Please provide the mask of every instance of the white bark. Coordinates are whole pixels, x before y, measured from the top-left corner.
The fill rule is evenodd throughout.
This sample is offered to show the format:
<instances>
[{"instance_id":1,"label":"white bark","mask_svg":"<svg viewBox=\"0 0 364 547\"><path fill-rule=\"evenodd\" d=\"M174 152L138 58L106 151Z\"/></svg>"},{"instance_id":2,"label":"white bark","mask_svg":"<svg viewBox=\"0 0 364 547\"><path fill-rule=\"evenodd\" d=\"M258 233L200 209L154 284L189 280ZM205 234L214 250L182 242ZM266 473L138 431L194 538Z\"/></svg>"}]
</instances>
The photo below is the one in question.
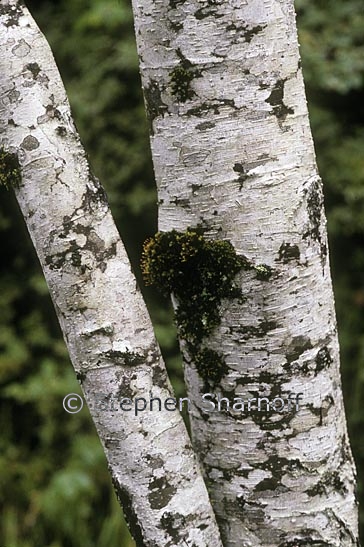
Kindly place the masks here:
<instances>
[{"instance_id":1,"label":"white bark","mask_svg":"<svg viewBox=\"0 0 364 547\"><path fill-rule=\"evenodd\" d=\"M178 412L141 412L138 416L126 411L102 411L95 401L102 394L108 394L119 401L123 397L159 397L164 401L172 392L147 311L130 268L127 256L114 223L102 188L91 174L73 122L62 82L49 47L27 10L15 1L2 1L0 7L0 52L1 74L0 107L0 147L18 155L22 172L22 183L16 195L44 272L71 357L107 456L116 491L122 503L138 546L171 547L177 545L209 547L222 545L205 486L181 417Z\"/></svg>"},{"instance_id":2,"label":"white bark","mask_svg":"<svg viewBox=\"0 0 364 547\"><path fill-rule=\"evenodd\" d=\"M225 546L293 547L310 545L344 547L358 545L355 471L348 441L339 372L339 353L333 295L331 284L321 183L317 172L300 65L293 4L292 0L238 1L134 0L135 22L143 86L151 127L151 142L160 203L159 230L166 231L202 225L208 238L228 240L255 264L267 264L274 269L270 280L260 281L252 270L236 277L247 300L243 303L226 301L221 305L222 323L204 345L223 353L229 370L215 391L231 398L241 393L243 398L303 392L300 412L280 415L275 413L265 422L252 415L238 417L221 412L208 414L201 409L201 392L205 391L204 383L186 355L185 374L189 395L193 402L192 427L194 442L206 475ZM178 94L173 77L176 66L186 70L190 83Z\"/></svg>"}]
</instances>

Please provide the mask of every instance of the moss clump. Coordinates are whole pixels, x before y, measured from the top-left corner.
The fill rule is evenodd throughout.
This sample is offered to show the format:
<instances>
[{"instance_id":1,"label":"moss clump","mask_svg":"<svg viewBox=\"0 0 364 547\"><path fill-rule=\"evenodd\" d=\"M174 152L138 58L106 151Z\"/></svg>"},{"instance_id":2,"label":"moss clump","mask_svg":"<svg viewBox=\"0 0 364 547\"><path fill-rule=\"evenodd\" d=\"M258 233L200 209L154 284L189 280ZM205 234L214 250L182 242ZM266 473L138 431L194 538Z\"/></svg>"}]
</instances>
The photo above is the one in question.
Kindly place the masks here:
<instances>
[{"instance_id":1,"label":"moss clump","mask_svg":"<svg viewBox=\"0 0 364 547\"><path fill-rule=\"evenodd\" d=\"M208 348L204 348L198 352L195 358L195 362L196 368L199 374L203 379L207 380L207 379L215 385L219 383L224 375L228 372L228 368L224 360L223 356L219 353L215 351Z\"/></svg>"},{"instance_id":2,"label":"moss clump","mask_svg":"<svg viewBox=\"0 0 364 547\"><path fill-rule=\"evenodd\" d=\"M231 243L219 240L211 241L206 240L198 229L189 228L184 232L158 232L154 237L147 240L144 245L141 265L145 282L149 285L154 285L165 295L172 293L177 299L176 320L180 335L183 339L201 377L214 383L219 382L227 370L223 358L219 353L202 347L203 339L211 334L212 330L220 323L219 307L223 298L233 299L241 296L241 290L232 283L236 275L242 269L251 267L246 258L237 254Z\"/></svg>"},{"instance_id":3,"label":"moss clump","mask_svg":"<svg viewBox=\"0 0 364 547\"><path fill-rule=\"evenodd\" d=\"M176 96L180 102L185 102L193 97L194 93L190 86L192 80L200 75L199 71L179 65L180 66L175 67L170 74L170 80L172 95Z\"/></svg>"},{"instance_id":4,"label":"moss clump","mask_svg":"<svg viewBox=\"0 0 364 547\"><path fill-rule=\"evenodd\" d=\"M6 189L15 188L19 187L21 180L21 173L20 166L17 155L12 153L7 152L4 148L0 148L0 186L5 186Z\"/></svg>"},{"instance_id":5,"label":"moss clump","mask_svg":"<svg viewBox=\"0 0 364 547\"><path fill-rule=\"evenodd\" d=\"M256 277L258 280L265 281L269 280L273 273L273 269L269 266L265 264L260 264L256 266L254 266L254 269L256 273Z\"/></svg>"}]
</instances>

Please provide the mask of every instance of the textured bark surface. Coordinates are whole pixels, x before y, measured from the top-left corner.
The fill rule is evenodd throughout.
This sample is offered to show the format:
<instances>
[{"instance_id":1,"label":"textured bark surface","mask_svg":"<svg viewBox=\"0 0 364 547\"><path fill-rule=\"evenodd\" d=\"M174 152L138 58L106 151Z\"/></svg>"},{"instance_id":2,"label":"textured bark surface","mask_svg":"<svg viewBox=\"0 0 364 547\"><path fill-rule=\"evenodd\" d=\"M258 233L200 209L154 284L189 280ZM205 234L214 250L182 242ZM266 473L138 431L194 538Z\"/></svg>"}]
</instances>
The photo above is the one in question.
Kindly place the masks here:
<instances>
[{"instance_id":1,"label":"textured bark surface","mask_svg":"<svg viewBox=\"0 0 364 547\"><path fill-rule=\"evenodd\" d=\"M113 221L103 189L90 172L83 149L71 118L70 109L60 77L49 47L26 9L17 3L2 1L0 7L0 62L1 66L0 113L0 147L19 156L23 179L16 195L44 272L75 370L80 380L108 460L115 487L138 546L169 547L179 545L209 547L222 545L205 486L181 417L177 412L142 412L136 417L133 412L105 411L95 402L104 394L118 401L123 397L159 397L164 400L171 395L171 389L147 311L130 268L128 259Z\"/></svg>"},{"instance_id":2,"label":"textured bark surface","mask_svg":"<svg viewBox=\"0 0 364 547\"><path fill-rule=\"evenodd\" d=\"M318 176L308 117L298 47L293 4L292 0L238 1L134 0L135 25L146 106L151 128L151 142L159 196L159 230L183 230L201 225L207 238L228 240L254 264L268 264L273 270L263 279L254 269L237 275L236 283L242 290L245 299L221 303L221 324L204 343L205 347L222 353L228 370L219 384L208 388L227 397L286 396L290 392L303 394L300 411L279 414L206 412L202 409L201 393L206 392L206 382L200 377L189 355L185 354L185 376L193 406L192 423L193 439L206 475L225 546L301 547L306 546L346 547L358 545L355 469L348 442L339 371L339 351L329 265L321 180Z\"/></svg>"}]
</instances>

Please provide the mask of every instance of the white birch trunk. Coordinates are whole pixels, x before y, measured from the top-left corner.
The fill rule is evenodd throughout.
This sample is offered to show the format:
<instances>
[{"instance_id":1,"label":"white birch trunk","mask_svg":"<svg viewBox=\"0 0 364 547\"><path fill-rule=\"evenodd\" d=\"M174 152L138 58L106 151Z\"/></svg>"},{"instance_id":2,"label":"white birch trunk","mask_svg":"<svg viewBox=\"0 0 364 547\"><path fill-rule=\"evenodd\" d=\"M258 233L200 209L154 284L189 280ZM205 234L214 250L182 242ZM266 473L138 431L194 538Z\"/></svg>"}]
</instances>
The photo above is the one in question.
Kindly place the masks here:
<instances>
[{"instance_id":1,"label":"white birch trunk","mask_svg":"<svg viewBox=\"0 0 364 547\"><path fill-rule=\"evenodd\" d=\"M339 350L327 247L326 229L321 182L318 175L309 124L298 47L293 0L237 1L134 0L135 25L146 106L151 125L151 141L159 198L159 230L182 230L202 224L207 238L229 240L239 254L244 255L255 264L267 264L274 270L268 281L259 280L254 270L237 275L237 282L246 298L244 303L225 301L221 307L221 322L204 346L223 352L228 371L214 391L232 399L240 393L242 398L303 393L300 411L274 415L265 420L256 414L208 413L202 409L201 393L207 388L186 354L185 376L194 410L191 418L193 437L207 479L225 547L296 547L301 546L350 547L358 544L355 470L347 436L339 367ZM177 87L177 72L186 79Z\"/></svg>"},{"instance_id":2,"label":"white birch trunk","mask_svg":"<svg viewBox=\"0 0 364 547\"><path fill-rule=\"evenodd\" d=\"M106 454L116 491L122 504L138 546L169 547L179 545L209 547L222 545L205 486L181 417L178 412L145 411L138 414L118 409L117 402L123 397L159 397L163 400L173 395L145 305L132 274L127 256L112 218L103 189L91 174L73 122L62 82L49 47L26 8L15 1L2 1L0 7L0 62L1 66L0 115L0 147L18 155L22 173L22 181L16 195L44 272L74 367L77 373ZM95 402L103 394L115 399L114 411L101 410L106 406Z\"/></svg>"}]
</instances>

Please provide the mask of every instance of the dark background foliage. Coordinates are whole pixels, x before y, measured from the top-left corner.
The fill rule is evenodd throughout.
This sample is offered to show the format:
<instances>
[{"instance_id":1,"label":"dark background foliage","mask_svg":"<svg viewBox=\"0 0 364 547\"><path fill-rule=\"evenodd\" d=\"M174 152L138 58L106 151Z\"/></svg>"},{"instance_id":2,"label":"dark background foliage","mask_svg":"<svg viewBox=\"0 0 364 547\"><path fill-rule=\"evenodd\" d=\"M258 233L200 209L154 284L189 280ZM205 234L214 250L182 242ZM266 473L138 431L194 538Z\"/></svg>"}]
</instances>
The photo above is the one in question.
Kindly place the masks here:
<instances>
[{"instance_id":1,"label":"dark background foliage","mask_svg":"<svg viewBox=\"0 0 364 547\"><path fill-rule=\"evenodd\" d=\"M71 416L62 409L64 394L80 391L68 358L43 277L13 195L2 188L0 192L0 229L1 247L0 278L0 391L1 395L0 482L0 544L6 547L130 547L134 545L125 526L111 486L103 453L87 410ZM364 443L360 434L364 424L364 411L361 403L364 384L364 153L364 108L363 104L364 74L364 14L361 0L296 0L303 65L313 132L320 171L324 182L332 265L342 356L342 374L351 441L359 474L359 498L364 502ZM157 230L157 204L135 45L131 9L127 0L30 0L28 5L50 43L65 83L75 119L95 172L106 188L113 213L140 282L139 262L142 242ZM144 292L177 394L183 391L181 367L170 305L151 289L143 287Z\"/></svg>"}]
</instances>

